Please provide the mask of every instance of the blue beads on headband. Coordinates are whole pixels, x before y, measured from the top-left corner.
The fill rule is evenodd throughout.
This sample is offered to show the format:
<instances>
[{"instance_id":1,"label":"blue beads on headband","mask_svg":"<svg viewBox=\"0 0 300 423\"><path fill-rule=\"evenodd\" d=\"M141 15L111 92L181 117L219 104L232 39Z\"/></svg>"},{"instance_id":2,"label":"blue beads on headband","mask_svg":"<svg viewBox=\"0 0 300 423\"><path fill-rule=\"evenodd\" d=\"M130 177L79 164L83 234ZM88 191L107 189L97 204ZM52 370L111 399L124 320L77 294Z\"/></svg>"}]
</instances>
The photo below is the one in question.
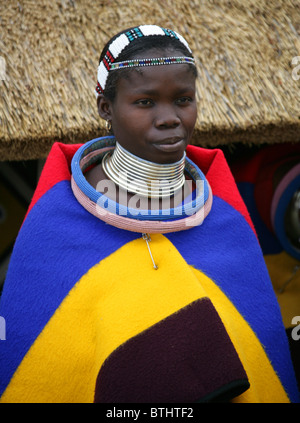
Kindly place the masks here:
<instances>
[{"instance_id":1,"label":"blue beads on headband","mask_svg":"<svg viewBox=\"0 0 300 423\"><path fill-rule=\"evenodd\" d=\"M129 40L131 42L136 39L140 37L143 37L143 35L138 27L137 27L133 29L128 31L125 33Z\"/></svg>"}]
</instances>

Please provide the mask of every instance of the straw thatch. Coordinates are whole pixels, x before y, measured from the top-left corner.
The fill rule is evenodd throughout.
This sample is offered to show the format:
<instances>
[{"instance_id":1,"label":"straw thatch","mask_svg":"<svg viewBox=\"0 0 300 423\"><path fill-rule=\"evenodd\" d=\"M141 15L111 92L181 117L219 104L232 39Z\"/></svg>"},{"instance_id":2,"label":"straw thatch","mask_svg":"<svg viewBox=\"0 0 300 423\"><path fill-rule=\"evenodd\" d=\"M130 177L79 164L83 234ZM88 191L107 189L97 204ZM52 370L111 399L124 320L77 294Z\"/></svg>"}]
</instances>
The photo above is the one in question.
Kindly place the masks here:
<instances>
[{"instance_id":1,"label":"straw thatch","mask_svg":"<svg viewBox=\"0 0 300 423\"><path fill-rule=\"evenodd\" d=\"M0 160L32 159L45 157L54 141L73 143L82 142L104 134L103 124L97 114L94 91L99 54L105 42L115 33L124 28L143 23L154 23L177 30L187 38L195 54L199 70L197 89L199 104L199 114L193 143L208 146L224 145L237 142L260 144L293 141L300 142L300 98L299 94L300 72L292 59L300 55L300 6L298 0L176 0L101 1L93 0L11 0L0 3L0 55L4 80L0 82Z\"/></svg>"}]
</instances>

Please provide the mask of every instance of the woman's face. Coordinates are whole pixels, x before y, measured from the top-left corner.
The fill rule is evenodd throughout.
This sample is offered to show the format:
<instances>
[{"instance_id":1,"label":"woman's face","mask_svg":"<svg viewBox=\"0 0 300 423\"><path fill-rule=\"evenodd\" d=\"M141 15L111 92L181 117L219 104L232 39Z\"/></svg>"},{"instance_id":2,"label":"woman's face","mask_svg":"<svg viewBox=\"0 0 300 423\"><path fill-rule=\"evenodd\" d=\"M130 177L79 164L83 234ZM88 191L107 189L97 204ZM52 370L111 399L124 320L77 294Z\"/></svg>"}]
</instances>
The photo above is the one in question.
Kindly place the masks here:
<instances>
[{"instance_id":1,"label":"woman's face","mask_svg":"<svg viewBox=\"0 0 300 423\"><path fill-rule=\"evenodd\" d=\"M117 94L113 103L107 100L100 100L99 107L99 112L102 117L111 120L114 135L119 143L130 152L144 159L158 163L172 163L180 160L191 138L197 116L197 109L195 95L195 77L187 64L172 64L137 68L125 78L120 78L116 89ZM147 58L160 57L156 54L147 52ZM163 56L177 56L173 53L164 52ZM105 109L105 116L102 114Z\"/></svg>"}]
</instances>

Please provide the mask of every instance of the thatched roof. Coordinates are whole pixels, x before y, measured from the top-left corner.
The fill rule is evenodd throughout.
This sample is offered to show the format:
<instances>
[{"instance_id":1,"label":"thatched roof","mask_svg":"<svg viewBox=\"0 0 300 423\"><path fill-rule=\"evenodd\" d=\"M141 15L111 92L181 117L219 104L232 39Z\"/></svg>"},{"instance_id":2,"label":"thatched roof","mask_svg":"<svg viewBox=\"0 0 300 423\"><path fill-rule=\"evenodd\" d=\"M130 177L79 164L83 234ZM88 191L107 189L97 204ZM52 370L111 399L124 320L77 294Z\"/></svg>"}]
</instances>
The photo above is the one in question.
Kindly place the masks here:
<instances>
[{"instance_id":1,"label":"thatched roof","mask_svg":"<svg viewBox=\"0 0 300 423\"><path fill-rule=\"evenodd\" d=\"M199 104L199 114L193 142L200 145L213 146L238 142L259 144L292 141L300 142L300 78L300 73L292 59L300 55L300 6L298 0L137 0L96 1L92 0L12 0L0 3L0 58L5 66L4 82L0 80L0 160L32 159L45 157L54 141L73 143L82 142L104 134L104 126L97 114L94 91L98 58L104 44L113 34L124 28L140 24L156 24L175 29L187 38L195 54L199 70L197 89Z\"/></svg>"}]
</instances>

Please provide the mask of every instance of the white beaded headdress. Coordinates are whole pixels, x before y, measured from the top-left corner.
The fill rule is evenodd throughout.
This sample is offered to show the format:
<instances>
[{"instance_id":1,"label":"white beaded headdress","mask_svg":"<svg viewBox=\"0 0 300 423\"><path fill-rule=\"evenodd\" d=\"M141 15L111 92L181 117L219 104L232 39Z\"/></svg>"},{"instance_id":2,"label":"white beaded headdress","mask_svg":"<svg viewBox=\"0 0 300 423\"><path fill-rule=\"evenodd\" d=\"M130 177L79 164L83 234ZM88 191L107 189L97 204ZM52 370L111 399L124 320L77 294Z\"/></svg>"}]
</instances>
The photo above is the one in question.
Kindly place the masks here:
<instances>
[{"instance_id":1,"label":"white beaded headdress","mask_svg":"<svg viewBox=\"0 0 300 423\"><path fill-rule=\"evenodd\" d=\"M148 36L157 35L173 37L179 40L187 48L190 53L192 53L187 41L179 34L173 30L162 28L156 25L141 25L121 34L110 44L106 53L103 59L99 64L97 74L97 84L95 92L97 97L104 91L109 72L114 70L131 67L144 66L166 65L180 63L187 63L194 64L194 58L182 56L160 58L142 59L134 59L121 62L116 62L116 60L127 45L136 39L141 37Z\"/></svg>"}]
</instances>

